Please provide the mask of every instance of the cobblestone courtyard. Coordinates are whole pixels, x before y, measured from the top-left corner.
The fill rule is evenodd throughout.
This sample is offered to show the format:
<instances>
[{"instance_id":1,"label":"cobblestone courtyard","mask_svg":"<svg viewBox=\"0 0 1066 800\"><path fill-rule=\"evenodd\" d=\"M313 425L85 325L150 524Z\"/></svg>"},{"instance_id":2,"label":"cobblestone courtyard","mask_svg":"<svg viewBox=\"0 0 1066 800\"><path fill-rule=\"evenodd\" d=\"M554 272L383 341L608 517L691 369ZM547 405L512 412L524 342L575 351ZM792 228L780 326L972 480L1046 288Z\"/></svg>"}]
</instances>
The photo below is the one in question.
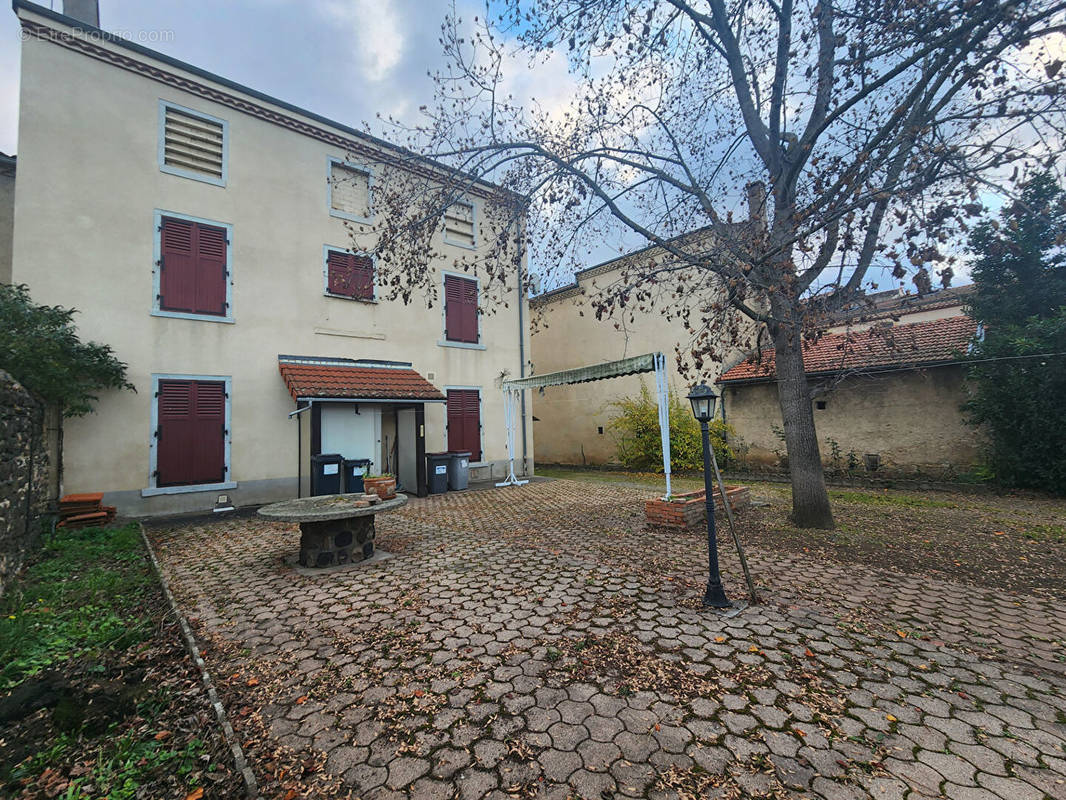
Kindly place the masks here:
<instances>
[{"instance_id":1,"label":"cobblestone courtyard","mask_svg":"<svg viewBox=\"0 0 1066 800\"><path fill-rule=\"evenodd\" d=\"M1053 597L1011 594L913 575L828 563L763 547L748 554L765 601L728 619L699 609L706 563L702 536L645 530L642 517L647 491L556 481L413 501L400 512L378 517L378 545L395 557L344 572L305 578L282 563L297 548L298 529L247 518L211 524L152 529L149 533L178 601L190 618L258 779L270 797L465 798L766 797L1066 799L1066 617ZM723 546L723 572L732 598L742 599L742 580L733 554Z\"/></svg>"}]
</instances>

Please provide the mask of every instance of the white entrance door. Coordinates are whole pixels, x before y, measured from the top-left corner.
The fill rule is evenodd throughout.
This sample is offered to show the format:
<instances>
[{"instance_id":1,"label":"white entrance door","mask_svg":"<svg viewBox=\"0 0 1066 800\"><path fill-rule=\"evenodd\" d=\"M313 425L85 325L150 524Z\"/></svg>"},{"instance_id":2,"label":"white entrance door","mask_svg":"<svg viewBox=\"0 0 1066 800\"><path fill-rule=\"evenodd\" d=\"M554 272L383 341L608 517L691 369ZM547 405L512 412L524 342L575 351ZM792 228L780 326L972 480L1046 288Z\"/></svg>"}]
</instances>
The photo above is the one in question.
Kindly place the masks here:
<instances>
[{"instance_id":1,"label":"white entrance door","mask_svg":"<svg viewBox=\"0 0 1066 800\"><path fill-rule=\"evenodd\" d=\"M398 444L398 476L399 484L411 493L417 493L416 429L415 414L415 409L402 409L397 411L397 421L396 432Z\"/></svg>"},{"instance_id":2,"label":"white entrance door","mask_svg":"<svg viewBox=\"0 0 1066 800\"><path fill-rule=\"evenodd\" d=\"M381 410L379 406L339 402L322 404L321 419L321 453L338 453L346 459L366 458L374 460L370 470L379 473L383 466L379 463L381 451Z\"/></svg>"}]
</instances>

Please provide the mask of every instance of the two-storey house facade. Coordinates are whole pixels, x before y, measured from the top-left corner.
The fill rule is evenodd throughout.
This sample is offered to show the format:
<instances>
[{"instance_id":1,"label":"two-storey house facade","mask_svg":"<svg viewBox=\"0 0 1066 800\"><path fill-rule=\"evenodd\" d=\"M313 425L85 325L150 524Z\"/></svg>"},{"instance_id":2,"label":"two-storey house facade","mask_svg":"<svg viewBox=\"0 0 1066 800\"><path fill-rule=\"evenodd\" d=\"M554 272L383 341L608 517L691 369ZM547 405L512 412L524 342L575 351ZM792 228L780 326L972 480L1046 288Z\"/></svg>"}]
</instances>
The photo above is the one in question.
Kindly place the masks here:
<instances>
[{"instance_id":1,"label":"two-storey house facade","mask_svg":"<svg viewBox=\"0 0 1066 800\"><path fill-rule=\"evenodd\" d=\"M517 283L494 314L482 313L479 271L456 266L485 246L477 222L495 187L478 184L443 217L431 268L439 283L440 304L390 302L377 288L374 256L354 250L347 225L375 221L374 181L392 145L132 43L33 3L14 2L23 30L17 186L14 210L11 282L28 284L35 302L75 307L80 336L111 345L128 367L136 392L106 392L92 415L65 423L62 488L67 492L99 491L124 514L143 515L209 510L225 495L229 504L250 505L307 494L311 457L324 452L372 460L372 472L394 472L406 491L425 493L425 451L470 450L473 479L507 475L504 406L494 376L521 374L528 313ZM532 471L531 444L515 469Z\"/></svg>"}]
</instances>

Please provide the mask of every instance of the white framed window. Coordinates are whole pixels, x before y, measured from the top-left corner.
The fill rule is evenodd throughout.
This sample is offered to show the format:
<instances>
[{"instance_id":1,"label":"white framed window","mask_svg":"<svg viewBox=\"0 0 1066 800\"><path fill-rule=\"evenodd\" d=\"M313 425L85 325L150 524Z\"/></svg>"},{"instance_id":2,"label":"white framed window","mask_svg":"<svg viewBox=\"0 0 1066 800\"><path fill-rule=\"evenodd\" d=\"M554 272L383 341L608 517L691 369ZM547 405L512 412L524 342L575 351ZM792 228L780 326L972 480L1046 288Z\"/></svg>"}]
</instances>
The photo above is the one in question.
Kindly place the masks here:
<instances>
[{"instance_id":1,"label":"white framed window","mask_svg":"<svg viewBox=\"0 0 1066 800\"><path fill-rule=\"evenodd\" d=\"M327 206L331 216L365 224L371 223L374 217L373 202L373 171L368 167L352 163L339 158L329 157L327 161Z\"/></svg>"},{"instance_id":2,"label":"white framed window","mask_svg":"<svg viewBox=\"0 0 1066 800\"><path fill-rule=\"evenodd\" d=\"M141 497L171 494L237 489L237 483L231 479L231 377L215 375L152 374L150 462L149 486L141 491Z\"/></svg>"},{"instance_id":3,"label":"white framed window","mask_svg":"<svg viewBox=\"0 0 1066 800\"><path fill-rule=\"evenodd\" d=\"M471 202L459 201L448 207L444 213L444 225L443 238L446 243L469 249L477 249L477 213L475 204Z\"/></svg>"},{"instance_id":4,"label":"white framed window","mask_svg":"<svg viewBox=\"0 0 1066 800\"><path fill-rule=\"evenodd\" d=\"M481 316L479 312L480 292L480 280L476 275L446 270L441 270L442 321L442 338L437 342L439 346L481 350L487 349L482 339Z\"/></svg>"},{"instance_id":5,"label":"white framed window","mask_svg":"<svg viewBox=\"0 0 1066 800\"><path fill-rule=\"evenodd\" d=\"M324 294L327 296L372 303L376 303L376 255L363 252L354 253L344 248L325 245L323 249L323 266Z\"/></svg>"},{"instance_id":6,"label":"white framed window","mask_svg":"<svg viewBox=\"0 0 1066 800\"><path fill-rule=\"evenodd\" d=\"M164 100L159 100L159 132L158 155L159 168L163 172L200 181L219 186L226 186L228 175L228 124L225 120Z\"/></svg>"},{"instance_id":7,"label":"white framed window","mask_svg":"<svg viewBox=\"0 0 1066 800\"><path fill-rule=\"evenodd\" d=\"M155 316L234 324L232 297L233 224L163 210L155 209L153 226L153 298L151 314Z\"/></svg>"}]
</instances>

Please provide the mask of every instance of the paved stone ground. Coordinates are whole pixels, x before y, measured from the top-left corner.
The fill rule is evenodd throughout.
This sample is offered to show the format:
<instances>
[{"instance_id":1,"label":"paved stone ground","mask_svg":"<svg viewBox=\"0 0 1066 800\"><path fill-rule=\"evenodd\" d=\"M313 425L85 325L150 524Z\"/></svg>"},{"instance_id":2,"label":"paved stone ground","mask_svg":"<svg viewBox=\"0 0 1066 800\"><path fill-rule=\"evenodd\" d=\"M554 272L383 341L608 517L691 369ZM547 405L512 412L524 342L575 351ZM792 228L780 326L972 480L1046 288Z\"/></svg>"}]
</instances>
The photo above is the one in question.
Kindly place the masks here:
<instances>
[{"instance_id":1,"label":"paved stone ground","mask_svg":"<svg viewBox=\"0 0 1066 800\"><path fill-rule=\"evenodd\" d=\"M208 665L223 684L238 735L297 753L323 781L312 797L345 791L371 798L854 797L1066 799L1066 619L1050 601L906 575L820 563L795 554L749 553L765 601L728 618L699 609L705 558L701 536L645 530L640 490L557 481L522 487L417 500L378 521L378 541L397 557L347 572L303 578L281 563L298 546L297 528L248 519L150 532L175 593L208 647ZM743 596L736 561L723 546L723 567L732 596ZM260 776L278 778L272 761L252 764Z\"/></svg>"}]
</instances>

